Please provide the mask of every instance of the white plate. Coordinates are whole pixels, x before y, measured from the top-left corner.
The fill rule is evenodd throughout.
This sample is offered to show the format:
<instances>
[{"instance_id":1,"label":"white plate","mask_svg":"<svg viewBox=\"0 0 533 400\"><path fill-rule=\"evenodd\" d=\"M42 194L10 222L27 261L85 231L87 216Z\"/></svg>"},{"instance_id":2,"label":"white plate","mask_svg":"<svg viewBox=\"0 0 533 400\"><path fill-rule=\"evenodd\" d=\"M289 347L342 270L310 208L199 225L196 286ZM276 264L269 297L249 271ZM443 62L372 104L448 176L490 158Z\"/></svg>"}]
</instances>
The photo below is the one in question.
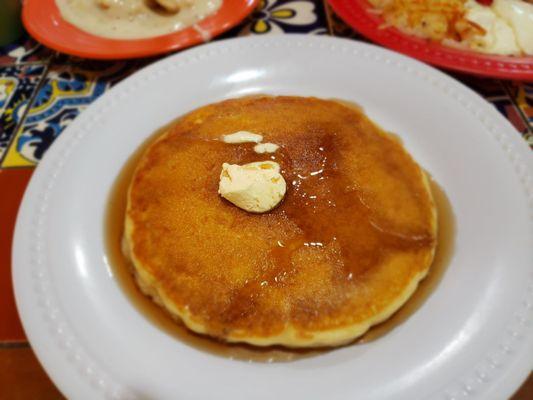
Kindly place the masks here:
<instances>
[{"instance_id":1,"label":"white plate","mask_svg":"<svg viewBox=\"0 0 533 400\"><path fill-rule=\"evenodd\" d=\"M487 102L457 82L434 69L390 51L353 41L311 36L282 36L221 41L178 54L149 66L116 86L77 118L54 144L35 172L22 203L16 227L13 255L16 298L24 326L35 352L56 384L69 398L166 399L461 399L502 399L511 395L527 375L533 365L533 335L532 331L533 279L532 213L533 209L532 156L517 132ZM191 347L166 334L148 322L123 294L108 264L103 239L104 210L110 188L124 162L147 136L175 117L208 103L254 93L309 95L350 100L361 104L373 120L402 137L406 146L447 192L455 214L457 227L455 253L442 281L422 307L400 326L378 340L287 363L250 363L218 357Z\"/></svg>"}]
</instances>

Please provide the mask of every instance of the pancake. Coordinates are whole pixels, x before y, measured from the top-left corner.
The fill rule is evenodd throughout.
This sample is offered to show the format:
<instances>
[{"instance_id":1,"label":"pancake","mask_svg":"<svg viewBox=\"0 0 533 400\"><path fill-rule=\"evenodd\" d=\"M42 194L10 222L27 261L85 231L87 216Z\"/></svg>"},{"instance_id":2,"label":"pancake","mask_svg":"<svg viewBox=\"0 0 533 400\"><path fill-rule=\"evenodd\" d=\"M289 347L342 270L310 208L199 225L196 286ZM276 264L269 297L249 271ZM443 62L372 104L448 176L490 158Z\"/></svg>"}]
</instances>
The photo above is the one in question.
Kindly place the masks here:
<instances>
[{"instance_id":1,"label":"pancake","mask_svg":"<svg viewBox=\"0 0 533 400\"><path fill-rule=\"evenodd\" d=\"M291 347L335 346L348 342L361 335L373 325L385 320L404 304L427 273L434 257L437 226L436 211L426 175L398 141L371 122L361 111L334 101L297 97L252 97L224 101L197 109L175 122L149 146L139 161L129 187L125 222L124 251L131 260L135 277L141 290L193 331L229 342L245 342L256 346L279 345ZM241 164L270 159L278 162L287 184L287 193L279 206L264 214L252 214L236 207L217 194L222 163ZM281 146L274 154L258 154L252 150L255 143L227 144L220 137L238 131L249 131L264 135L264 140Z\"/></svg>"}]
</instances>

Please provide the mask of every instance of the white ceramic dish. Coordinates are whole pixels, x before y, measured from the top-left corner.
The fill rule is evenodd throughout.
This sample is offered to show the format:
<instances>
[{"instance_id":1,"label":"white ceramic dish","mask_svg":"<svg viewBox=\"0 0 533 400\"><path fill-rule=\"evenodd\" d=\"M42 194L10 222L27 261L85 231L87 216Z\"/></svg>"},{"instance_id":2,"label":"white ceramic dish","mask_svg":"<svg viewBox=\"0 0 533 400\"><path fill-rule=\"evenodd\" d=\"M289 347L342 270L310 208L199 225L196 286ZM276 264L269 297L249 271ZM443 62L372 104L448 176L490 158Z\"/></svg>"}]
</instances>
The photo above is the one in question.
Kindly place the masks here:
<instances>
[{"instance_id":1,"label":"white ceramic dish","mask_svg":"<svg viewBox=\"0 0 533 400\"><path fill-rule=\"evenodd\" d=\"M454 80L421 63L383 49L353 41L296 35L223 41L186 51L151 65L117 85L79 116L54 144L35 172L21 206L16 228L13 256L16 299L25 330L42 364L63 393L72 399L279 399L502 399L510 396L531 370L533 359L532 309L533 303L533 182L533 157L519 135L490 104ZM111 185L125 161L146 137L173 118L207 103L254 93L309 95L350 100L362 105L373 120L402 137L407 148L445 189L456 216L457 233L454 257L437 289L414 315L379 340L287 363L249 363L219 357L191 347L157 329L145 319L123 294L107 261L103 237L104 210Z\"/></svg>"}]
</instances>

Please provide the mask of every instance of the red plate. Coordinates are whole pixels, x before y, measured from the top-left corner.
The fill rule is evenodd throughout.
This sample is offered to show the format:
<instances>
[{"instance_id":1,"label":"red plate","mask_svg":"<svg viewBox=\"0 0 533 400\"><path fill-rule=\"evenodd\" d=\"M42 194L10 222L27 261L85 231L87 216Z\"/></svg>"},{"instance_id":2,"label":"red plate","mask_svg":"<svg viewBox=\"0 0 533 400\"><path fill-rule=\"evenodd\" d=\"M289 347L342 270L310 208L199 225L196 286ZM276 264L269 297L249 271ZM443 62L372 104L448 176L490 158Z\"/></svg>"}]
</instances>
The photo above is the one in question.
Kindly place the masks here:
<instances>
[{"instance_id":1,"label":"red plate","mask_svg":"<svg viewBox=\"0 0 533 400\"><path fill-rule=\"evenodd\" d=\"M169 52L201 43L235 26L254 10L259 0L223 0L221 7L215 13L200 21L196 25L198 29L191 27L165 35L144 39L109 39L93 35L81 30L63 19L54 0L25 0L22 15L24 26L33 37L45 45L58 51L86 58L105 59L120 59L140 57Z\"/></svg>"},{"instance_id":2,"label":"red plate","mask_svg":"<svg viewBox=\"0 0 533 400\"><path fill-rule=\"evenodd\" d=\"M468 73L490 77L520 80L533 81L533 56L521 57L490 55L469 51L456 49L400 32L399 30L391 27L387 28L379 28L385 23L381 17L370 11L373 7L365 0L328 0L335 11L347 24L368 38L384 46L410 56L437 66Z\"/></svg>"}]
</instances>

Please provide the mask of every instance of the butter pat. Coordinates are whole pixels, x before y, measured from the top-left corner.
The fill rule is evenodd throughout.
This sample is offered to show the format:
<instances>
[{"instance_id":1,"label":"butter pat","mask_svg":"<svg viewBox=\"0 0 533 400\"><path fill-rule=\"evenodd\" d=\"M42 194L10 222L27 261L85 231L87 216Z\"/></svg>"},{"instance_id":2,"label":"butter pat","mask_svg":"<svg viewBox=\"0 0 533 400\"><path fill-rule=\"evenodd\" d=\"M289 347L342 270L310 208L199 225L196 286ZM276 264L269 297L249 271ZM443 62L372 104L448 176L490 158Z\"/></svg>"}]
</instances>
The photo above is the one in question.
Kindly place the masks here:
<instances>
[{"instance_id":1,"label":"butter pat","mask_svg":"<svg viewBox=\"0 0 533 400\"><path fill-rule=\"evenodd\" d=\"M278 205L283 198L286 192L286 183L283 177L280 173L280 167L278 163L271 161L261 161L242 165L223 163L221 172L218 192L223 197L238 207L246 211L254 213L261 213L269 211Z\"/></svg>"},{"instance_id":2,"label":"butter pat","mask_svg":"<svg viewBox=\"0 0 533 400\"><path fill-rule=\"evenodd\" d=\"M273 143L267 143L269 142L265 143L260 143L254 146L254 150L255 152L260 154L267 153L272 153L276 152L279 147L279 146Z\"/></svg>"},{"instance_id":3,"label":"butter pat","mask_svg":"<svg viewBox=\"0 0 533 400\"><path fill-rule=\"evenodd\" d=\"M248 131L239 131L234 133L223 136L223 142L233 144L246 143L260 143L263 139L263 135L253 133Z\"/></svg>"}]
</instances>

